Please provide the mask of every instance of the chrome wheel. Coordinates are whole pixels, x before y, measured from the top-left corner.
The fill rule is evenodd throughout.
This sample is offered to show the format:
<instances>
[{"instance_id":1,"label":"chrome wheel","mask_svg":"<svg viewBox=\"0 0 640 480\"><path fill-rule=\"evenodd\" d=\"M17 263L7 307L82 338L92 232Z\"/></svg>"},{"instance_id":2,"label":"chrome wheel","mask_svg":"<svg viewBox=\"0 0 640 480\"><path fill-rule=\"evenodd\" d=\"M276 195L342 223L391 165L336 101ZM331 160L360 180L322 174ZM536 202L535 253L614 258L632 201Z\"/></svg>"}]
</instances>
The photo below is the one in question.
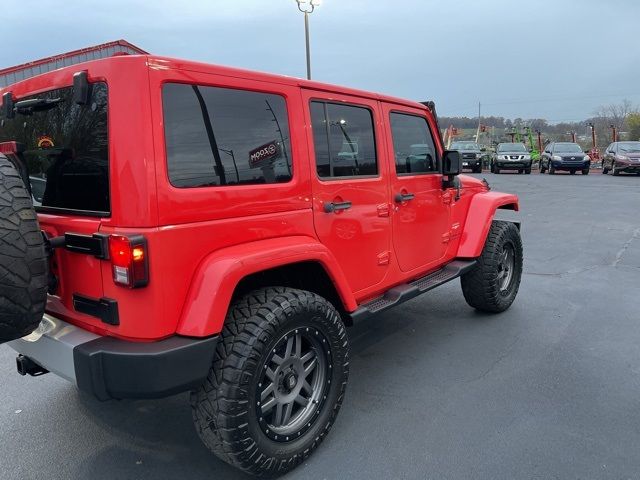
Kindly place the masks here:
<instances>
[{"instance_id":1,"label":"chrome wheel","mask_svg":"<svg viewBox=\"0 0 640 480\"><path fill-rule=\"evenodd\" d=\"M502 253L500 254L498 266L498 281L501 294L509 289L512 280L515 267L515 254L512 244L505 244Z\"/></svg>"},{"instance_id":2,"label":"chrome wheel","mask_svg":"<svg viewBox=\"0 0 640 480\"><path fill-rule=\"evenodd\" d=\"M322 332L312 327L300 327L285 334L278 340L264 363L256 394L256 406L259 423L264 433L274 441L287 442L296 439L311 427L321 410L331 382L330 370L332 366L329 344Z\"/></svg>"}]
</instances>

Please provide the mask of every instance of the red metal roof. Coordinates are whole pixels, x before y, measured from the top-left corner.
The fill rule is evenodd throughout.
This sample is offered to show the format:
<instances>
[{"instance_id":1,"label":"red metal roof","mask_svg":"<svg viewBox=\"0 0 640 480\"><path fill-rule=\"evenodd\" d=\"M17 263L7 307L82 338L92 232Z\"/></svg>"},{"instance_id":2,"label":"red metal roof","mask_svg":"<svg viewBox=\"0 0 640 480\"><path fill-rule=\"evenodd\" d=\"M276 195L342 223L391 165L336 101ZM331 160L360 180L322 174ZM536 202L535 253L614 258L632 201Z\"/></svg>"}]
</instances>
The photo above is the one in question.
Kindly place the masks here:
<instances>
[{"instance_id":1,"label":"red metal roof","mask_svg":"<svg viewBox=\"0 0 640 480\"><path fill-rule=\"evenodd\" d=\"M36 75L65 66L107 56L111 56L117 53L142 54L147 54L149 53L132 44L124 40L120 39L115 41L76 50L25 63L20 65L0 69L0 86L4 86L30 77Z\"/></svg>"}]
</instances>

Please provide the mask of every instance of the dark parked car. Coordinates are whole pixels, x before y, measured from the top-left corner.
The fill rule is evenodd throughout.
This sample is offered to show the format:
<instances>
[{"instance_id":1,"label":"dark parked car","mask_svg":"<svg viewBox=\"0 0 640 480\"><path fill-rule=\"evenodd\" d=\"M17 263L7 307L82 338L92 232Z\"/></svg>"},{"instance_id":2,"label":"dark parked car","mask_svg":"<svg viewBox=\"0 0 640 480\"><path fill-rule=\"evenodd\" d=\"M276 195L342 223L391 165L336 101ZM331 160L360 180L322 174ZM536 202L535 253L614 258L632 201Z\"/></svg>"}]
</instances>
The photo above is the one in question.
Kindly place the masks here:
<instances>
[{"instance_id":1,"label":"dark parked car","mask_svg":"<svg viewBox=\"0 0 640 480\"><path fill-rule=\"evenodd\" d=\"M610 170L615 177L621 172L634 173L640 176L640 141L626 141L624 142L615 142L610 144L605 151L602 168L602 173L607 174Z\"/></svg>"},{"instance_id":2,"label":"dark parked car","mask_svg":"<svg viewBox=\"0 0 640 480\"><path fill-rule=\"evenodd\" d=\"M470 141L458 141L452 143L450 149L457 150L460 152L462 160L462 169L469 169L474 173L482 173L482 160L483 154L477 143Z\"/></svg>"},{"instance_id":3,"label":"dark parked car","mask_svg":"<svg viewBox=\"0 0 640 480\"><path fill-rule=\"evenodd\" d=\"M498 174L502 170L516 170L520 173L531 174L531 169L532 161L530 153L523 143L499 143L493 156L491 162L491 172Z\"/></svg>"},{"instance_id":4,"label":"dark parked car","mask_svg":"<svg viewBox=\"0 0 640 480\"><path fill-rule=\"evenodd\" d=\"M540 162L540 173L544 173L548 171L549 174L554 174L557 170L568 171L574 175L579 169L585 176L589 173L591 158L582 149L577 143L567 142L552 142L546 146L542 154Z\"/></svg>"}]
</instances>

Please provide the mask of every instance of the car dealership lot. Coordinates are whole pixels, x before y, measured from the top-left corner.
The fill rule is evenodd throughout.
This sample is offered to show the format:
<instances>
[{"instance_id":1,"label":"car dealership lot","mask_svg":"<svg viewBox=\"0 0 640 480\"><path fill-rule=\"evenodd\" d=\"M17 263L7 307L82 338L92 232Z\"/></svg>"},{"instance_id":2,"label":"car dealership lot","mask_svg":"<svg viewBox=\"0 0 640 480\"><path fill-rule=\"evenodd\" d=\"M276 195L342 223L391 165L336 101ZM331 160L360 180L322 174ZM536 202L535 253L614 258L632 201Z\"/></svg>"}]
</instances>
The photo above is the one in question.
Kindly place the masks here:
<instances>
[{"instance_id":1,"label":"car dealership lot","mask_svg":"<svg viewBox=\"0 0 640 480\"><path fill-rule=\"evenodd\" d=\"M333 430L316 454L286 478L635 478L640 470L637 447L640 443L640 286L640 179L633 176L611 177L594 171L589 175L538 175L536 171L531 175L481 173L496 190L519 193L525 253L525 271L518 298L510 310L495 317L476 313L464 303L458 280L349 329L352 346L351 375L345 403ZM190 420L191 412L184 395L155 401L97 402L58 377L22 378L15 373L14 352L0 345L0 479L61 478L245 478L212 456L198 439Z\"/></svg>"}]
</instances>

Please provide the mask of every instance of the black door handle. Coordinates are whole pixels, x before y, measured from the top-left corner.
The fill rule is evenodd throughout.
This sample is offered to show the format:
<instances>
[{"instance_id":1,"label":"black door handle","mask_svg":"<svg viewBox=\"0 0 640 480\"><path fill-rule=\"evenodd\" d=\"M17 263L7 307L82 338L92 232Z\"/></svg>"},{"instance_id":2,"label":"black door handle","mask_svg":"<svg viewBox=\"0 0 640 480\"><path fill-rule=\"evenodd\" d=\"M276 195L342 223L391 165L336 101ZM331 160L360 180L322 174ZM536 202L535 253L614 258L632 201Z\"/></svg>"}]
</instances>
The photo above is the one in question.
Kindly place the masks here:
<instances>
[{"instance_id":1,"label":"black door handle","mask_svg":"<svg viewBox=\"0 0 640 480\"><path fill-rule=\"evenodd\" d=\"M344 201L342 202L330 202L324 203L324 210L326 213L330 213L335 212L341 210L346 210L350 208L351 208L352 204L350 201Z\"/></svg>"},{"instance_id":2,"label":"black door handle","mask_svg":"<svg viewBox=\"0 0 640 480\"><path fill-rule=\"evenodd\" d=\"M395 202L400 203L411 200L415 199L415 195L411 193L407 193L403 194L404 193L397 193L394 198Z\"/></svg>"}]
</instances>

